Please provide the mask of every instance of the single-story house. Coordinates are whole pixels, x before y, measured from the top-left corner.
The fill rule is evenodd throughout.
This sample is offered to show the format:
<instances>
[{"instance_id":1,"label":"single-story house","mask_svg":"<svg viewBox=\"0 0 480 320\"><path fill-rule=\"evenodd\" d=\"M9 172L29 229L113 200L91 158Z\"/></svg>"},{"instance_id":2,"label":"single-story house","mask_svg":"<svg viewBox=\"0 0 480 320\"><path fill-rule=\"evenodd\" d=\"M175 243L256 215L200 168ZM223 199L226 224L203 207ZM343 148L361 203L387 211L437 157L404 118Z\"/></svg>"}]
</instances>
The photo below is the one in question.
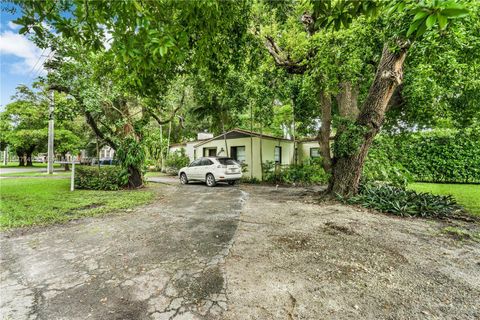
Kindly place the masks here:
<instances>
[{"instance_id":1,"label":"single-story house","mask_svg":"<svg viewBox=\"0 0 480 320\"><path fill-rule=\"evenodd\" d=\"M203 156L228 156L246 165L245 177L254 177L258 179L262 177L261 164L266 162L271 161L279 165L289 165L297 163L301 163L311 158L320 158L318 141L311 139L293 141L289 139L262 134L241 129L234 129L223 134L200 141L194 141L170 146L170 153L184 148L191 161Z\"/></svg>"}]
</instances>

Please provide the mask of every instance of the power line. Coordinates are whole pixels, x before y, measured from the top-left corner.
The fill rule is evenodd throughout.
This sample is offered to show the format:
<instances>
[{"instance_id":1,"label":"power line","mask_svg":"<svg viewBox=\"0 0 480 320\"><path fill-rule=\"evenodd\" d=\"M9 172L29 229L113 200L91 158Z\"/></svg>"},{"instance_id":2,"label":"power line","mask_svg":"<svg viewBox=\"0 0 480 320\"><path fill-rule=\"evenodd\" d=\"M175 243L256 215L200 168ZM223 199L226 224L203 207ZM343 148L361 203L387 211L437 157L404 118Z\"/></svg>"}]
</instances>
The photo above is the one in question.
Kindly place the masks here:
<instances>
[{"instance_id":1,"label":"power line","mask_svg":"<svg viewBox=\"0 0 480 320\"><path fill-rule=\"evenodd\" d=\"M35 64L29 72L29 76L35 68L36 68L44 53L46 49L45 47L42 51Z\"/></svg>"},{"instance_id":2,"label":"power line","mask_svg":"<svg viewBox=\"0 0 480 320\"><path fill-rule=\"evenodd\" d=\"M52 51L50 51L48 55L44 56L45 57L46 57L43 62L43 63L40 64L38 69L39 70L35 71L33 79L34 78L35 78L40 74L45 63L50 60L53 56L54 52Z\"/></svg>"}]
</instances>

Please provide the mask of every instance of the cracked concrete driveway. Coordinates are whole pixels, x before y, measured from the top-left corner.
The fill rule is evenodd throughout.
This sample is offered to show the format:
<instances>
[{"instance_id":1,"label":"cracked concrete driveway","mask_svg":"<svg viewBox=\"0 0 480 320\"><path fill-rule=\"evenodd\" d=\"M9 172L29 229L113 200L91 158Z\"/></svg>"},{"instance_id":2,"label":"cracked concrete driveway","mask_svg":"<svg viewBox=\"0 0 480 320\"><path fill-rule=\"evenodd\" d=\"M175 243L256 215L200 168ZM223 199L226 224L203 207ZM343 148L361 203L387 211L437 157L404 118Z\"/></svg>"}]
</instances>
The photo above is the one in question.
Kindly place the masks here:
<instances>
[{"instance_id":1,"label":"cracked concrete driveway","mask_svg":"<svg viewBox=\"0 0 480 320\"><path fill-rule=\"evenodd\" d=\"M19 231L1 234L0 309L1 319L288 319L480 319L480 245L476 241L455 239L441 231L449 222L480 233L480 224L395 217L333 202L318 203L318 188L279 188L253 185L206 187L202 184L179 186L175 179L157 178L159 197L154 203L122 214L84 220L36 230Z\"/></svg>"},{"instance_id":2,"label":"cracked concrete driveway","mask_svg":"<svg viewBox=\"0 0 480 320\"><path fill-rule=\"evenodd\" d=\"M164 185L159 187L163 196L154 203L129 213L85 220L26 232L6 233L1 236L1 268L0 309L1 319L193 319L200 317L212 318L226 310L226 283L223 270L224 259L228 253L237 226L239 214L246 195L239 188L229 187L207 188L203 185L172 186Z\"/></svg>"}]
</instances>

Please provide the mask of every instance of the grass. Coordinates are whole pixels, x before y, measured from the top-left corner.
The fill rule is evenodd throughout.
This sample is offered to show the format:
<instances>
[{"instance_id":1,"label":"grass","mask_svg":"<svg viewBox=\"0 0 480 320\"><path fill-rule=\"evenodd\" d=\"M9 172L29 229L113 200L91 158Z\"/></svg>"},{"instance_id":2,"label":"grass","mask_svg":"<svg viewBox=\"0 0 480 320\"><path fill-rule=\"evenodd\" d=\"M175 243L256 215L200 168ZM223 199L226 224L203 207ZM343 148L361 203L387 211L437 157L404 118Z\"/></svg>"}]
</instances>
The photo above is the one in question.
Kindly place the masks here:
<instances>
[{"instance_id":1,"label":"grass","mask_svg":"<svg viewBox=\"0 0 480 320\"><path fill-rule=\"evenodd\" d=\"M56 171L51 175L47 174L47 173L43 171L41 172L26 172L6 173L0 173L0 177L46 177L44 178L51 177L62 176L62 177L71 175L71 171Z\"/></svg>"},{"instance_id":2,"label":"grass","mask_svg":"<svg viewBox=\"0 0 480 320\"><path fill-rule=\"evenodd\" d=\"M16 162L8 162L6 166L2 164L4 163L2 161L0 164L0 168L33 168L31 167L24 167L26 166L20 167L18 165L18 161L14 161ZM47 163L38 163L34 162L32 167L45 168L47 167ZM53 164L54 168L59 168L63 165L56 163Z\"/></svg>"},{"instance_id":3,"label":"grass","mask_svg":"<svg viewBox=\"0 0 480 320\"><path fill-rule=\"evenodd\" d=\"M470 213L475 216L480 216L480 185L466 184L447 184L425 183L413 183L409 184L409 188L421 192L429 192L434 194L445 195L452 195L457 201L461 205Z\"/></svg>"},{"instance_id":4,"label":"grass","mask_svg":"<svg viewBox=\"0 0 480 320\"><path fill-rule=\"evenodd\" d=\"M145 173L145 178L152 177L157 177L170 176L172 175L168 175L165 173L157 171L149 171Z\"/></svg>"},{"instance_id":5,"label":"grass","mask_svg":"<svg viewBox=\"0 0 480 320\"><path fill-rule=\"evenodd\" d=\"M0 229L38 225L43 225L66 221L82 217L100 215L120 209L125 209L146 203L152 200L154 196L154 191L147 189L140 190L102 191L79 190L69 191L70 179L54 179L28 178L14 179L8 178L0 180Z\"/></svg>"}]
</instances>

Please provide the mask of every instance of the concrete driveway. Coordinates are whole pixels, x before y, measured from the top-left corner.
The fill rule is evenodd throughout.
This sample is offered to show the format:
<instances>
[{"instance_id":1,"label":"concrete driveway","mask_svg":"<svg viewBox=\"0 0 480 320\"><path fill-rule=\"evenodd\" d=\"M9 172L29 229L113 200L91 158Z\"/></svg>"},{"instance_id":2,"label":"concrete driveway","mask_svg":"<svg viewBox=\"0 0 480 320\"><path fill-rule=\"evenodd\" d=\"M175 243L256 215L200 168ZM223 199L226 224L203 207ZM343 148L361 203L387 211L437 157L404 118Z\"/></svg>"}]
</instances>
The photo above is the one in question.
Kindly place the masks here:
<instances>
[{"instance_id":1,"label":"concrete driveway","mask_svg":"<svg viewBox=\"0 0 480 320\"><path fill-rule=\"evenodd\" d=\"M245 196L238 187L222 186L215 188L207 188L203 185L191 185L183 186L159 185L161 196L155 203L124 214L80 221L21 233L1 235L0 310L0 319L167 319L171 318L182 319L210 318L220 315L226 308L226 284L223 267L224 259L229 251Z\"/></svg>"},{"instance_id":2,"label":"concrete driveway","mask_svg":"<svg viewBox=\"0 0 480 320\"><path fill-rule=\"evenodd\" d=\"M480 245L475 239L453 237L444 231L446 226L461 228L480 235L480 224L457 221L444 221L395 217L330 201L319 202L318 188L288 188L250 185L207 187L203 184L181 186L176 179L162 178L158 181L159 200L149 205L118 215L82 220L61 225L22 232L0 234L1 265L0 272L0 319L229 319L433 319L480 319Z\"/></svg>"}]
</instances>

